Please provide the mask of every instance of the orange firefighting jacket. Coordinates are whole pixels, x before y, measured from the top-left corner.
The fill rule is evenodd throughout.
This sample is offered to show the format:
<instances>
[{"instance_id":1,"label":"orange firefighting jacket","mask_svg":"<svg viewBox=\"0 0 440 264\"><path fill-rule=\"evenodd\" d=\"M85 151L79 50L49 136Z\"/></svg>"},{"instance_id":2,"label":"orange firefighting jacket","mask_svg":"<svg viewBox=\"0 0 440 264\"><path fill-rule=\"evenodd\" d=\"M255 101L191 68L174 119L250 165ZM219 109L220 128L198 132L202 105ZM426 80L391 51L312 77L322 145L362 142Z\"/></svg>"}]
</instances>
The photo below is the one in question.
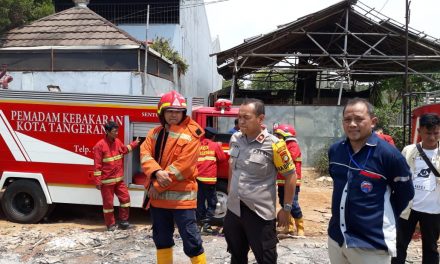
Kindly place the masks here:
<instances>
[{"instance_id":1,"label":"orange firefighting jacket","mask_svg":"<svg viewBox=\"0 0 440 264\"><path fill-rule=\"evenodd\" d=\"M116 138L114 142L110 142L106 137L97 142L97 144L93 147L94 155L94 176L95 185L99 185L103 184L108 185L114 184L118 182L123 180L124 167L123 160L123 155L131 152L133 148L137 147L138 144L135 140L126 146L117 138Z\"/></svg>"},{"instance_id":2,"label":"orange firefighting jacket","mask_svg":"<svg viewBox=\"0 0 440 264\"><path fill-rule=\"evenodd\" d=\"M301 184L301 162L302 164L301 155L301 151L299 145L296 141L297 140L290 140L285 142L289 151L291 155L293 161L296 168L296 178L297 176L296 185L298 188ZM278 186L284 186L285 182L285 180L283 176L278 173L277 176L277 182Z\"/></svg>"},{"instance_id":3,"label":"orange firefighting jacket","mask_svg":"<svg viewBox=\"0 0 440 264\"><path fill-rule=\"evenodd\" d=\"M222 162L220 161L226 160L226 156L223 151L221 146L218 143L206 138L204 138L201 142L200 150L197 165L198 173L197 180L198 180L206 184L216 184L217 180L217 162Z\"/></svg>"},{"instance_id":4,"label":"orange firefighting jacket","mask_svg":"<svg viewBox=\"0 0 440 264\"><path fill-rule=\"evenodd\" d=\"M150 130L140 148L141 164L143 171L147 177L145 187L149 188L151 183L160 194L158 199L150 199L151 205L158 208L177 209L189 209L196 208L197 188L196 178L197 172L196 164L199 154L200 138L204 133L202 129L197 123L187 116L179 125L171 125L168 136L164 149L162 151L162 156L160 164L154 159L155 155L155 146L159 133L164 127L160 126ZM152 174L159 170L164 170L168 172L173 182L168 187L163 188L158 184L157 180L152 178Z\"/></svg>"}]
</instances>

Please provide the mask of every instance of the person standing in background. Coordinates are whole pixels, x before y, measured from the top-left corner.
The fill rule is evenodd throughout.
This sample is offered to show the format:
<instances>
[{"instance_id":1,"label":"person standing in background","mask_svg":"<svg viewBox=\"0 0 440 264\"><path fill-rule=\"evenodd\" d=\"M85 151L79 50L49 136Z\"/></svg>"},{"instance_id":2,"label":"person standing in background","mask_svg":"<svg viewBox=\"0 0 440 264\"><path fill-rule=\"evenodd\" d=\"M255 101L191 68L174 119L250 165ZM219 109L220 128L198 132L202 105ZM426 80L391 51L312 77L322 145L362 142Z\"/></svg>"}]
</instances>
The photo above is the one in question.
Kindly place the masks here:
<instances>
[{"instance_id":1,"label":"person standing in background","mask_svg":"<svg viewBox=\"0 0 440 264\"><path fill-rule=\"evenodd\" d=\"M291 216L289 219L289 224L283 232L287 234L294 235L294 225L296 228L296 236L305 236L303 216L301 208L299 204L299 196L301 181L301 165L302 161L301 156L301 151L298 143L296 137L296 131L292 125L286 124L280 124L274 126L273 130L273 134L279 138L285 141L288 149L293 160L295 166L296 174L296 182L295 195L292 204ZM279 202L281 206L283 206L282 202L284 201L284 188L285 180L283 176L279 173L277 174L278 194Z\"/></svg>"},{"instance_id":2,"label":"person standing in background","mask_svg":"<svg viewBox=\"0 0 440 264\"><path fill-rule=\"evenodd\" d=\"M384 140L390 144L394 146L395 146L395 143L393 139L390 135L384 133L383 128L379 127L375 127L375 129L374 130L378 137Z\"/></svg>"},{"instance_id":3,"label":"person standing in background","mask_svg":"<svg viewBox=\"0 0 440 264\"><path fill-rule=\"evenodd\" d=\"M402 214L398 221L397 244L397 257L392 259L392 264L404 264L407 256L407 249L416 227L419 222L422 242L422 264L435 263L439 263L439 256L437 242L439 238L440 230L440 189L439 185L440 159L439 147L440 131L440 118L438 114L429 113L421 115L419 122L418 132L421 139L420 143L408 145L403 149L402 153L410 167L415 190L415 194L411 208L409 210L409 215Z\"/></svg>"},{"instance_id":4,"label":"person standing in background","mask_svg":"<svg viewBox=\"0 0 440 264\"><path fill-rule=\"evenodd\" d=\"M119 126L114 121L110 121L104 125L104 127L106 133L105 138L101 139L93 148L94 158L94 179L96 188L101 191L103 203L103 210L105 223L108 231L113 231L117 229L114 214L113 202L115 193L118 198L120 203L119 214L120 221L118 225L120 229L124 230L130 227L128 220L129 216L130 198L127 187L124 182L124 164L123 155L130 152L139 145L139 138L132 142L126 146L117 138Z\"/></svg>"},{"instance_id":5,"label":"person standing in background","mask_svg":"<svg viewBox=\"0 0 440 264\"><path fill-rule=\"evenodd\" d=\"M214 216L217 203L216 187L217 179L217 164L227 159L220 144L214 141L217 130L211 127L205 127L205 135L201 142L200 151L197 166L198 172L197 181L198 185L197 204L197 217L202 225L201 232L212 234L213 232L211 225L212 225L212 219Z\"/></svg>"},{"instance_id":6,"label":"person standing in background","mask_svg":"<svg viewBox=\"0 0 440 264\"><path fill-rule=\"evenodd\" d=\"M234 134L234 133L239 131L238 118L234 120L234 127L231 128L228 132L228 133L233 134Z\"/></svg>"}]
</instances>

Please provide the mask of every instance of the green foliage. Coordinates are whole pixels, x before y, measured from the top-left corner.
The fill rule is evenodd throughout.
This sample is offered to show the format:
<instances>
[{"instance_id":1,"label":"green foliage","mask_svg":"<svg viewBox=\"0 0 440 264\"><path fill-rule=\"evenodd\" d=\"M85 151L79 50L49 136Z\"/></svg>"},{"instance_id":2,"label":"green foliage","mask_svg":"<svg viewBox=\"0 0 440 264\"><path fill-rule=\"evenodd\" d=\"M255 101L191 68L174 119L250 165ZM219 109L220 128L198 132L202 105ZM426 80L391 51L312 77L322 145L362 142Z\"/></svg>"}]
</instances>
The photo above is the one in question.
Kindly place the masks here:
<instances>
[{"instance_id":1,"label":"green foliage","mask_svg":"<svg viewBox=\"0 0 440 264\"><path fill-rule=\"evenodd\" d=\"M378 118L378 125L383 128L385 133L393 137L395 144L398 149L402 149L405 145L403 135L403 128L401 127L395 126L395 121L403 113L402 104L403 93L405 95L404 79L401 77L395 77L383 80L374 84L374 88L371 97L371 101L375 107L375 114ZM439 85L428 81L420 76L410 76L408 80L410 88L412 92L426 92L439 90ZM407 110L411 112L415 107L420 106L426 95L422 94L420 95L411 97L411 105L412 109ZM428 76L431 78L440 82L440 74L435 74Z\"/></svg>"},{"instance_id":2,"label":"green foliage","mask_svg":"<svg viewBox=\"0 0 440 264\"><path fill-rule=\"evenodd\" d=\"M170 40L166 39L162 37L156 37L150 47L164 56L178 66L179 74L180 74L184 75L187 71L189 66L186 62L180 55L178 52L173 49L170 44Z\"/></svg>"},{"instance_id":3,"label":"green foliage","mask_svg":"<svg viewBox=\"0 0 440 264\"><path fill-rule=\"evenodd\" d=\"M376 82L373 86L371 97L371 102L377 107L379 107L390 104L396 105L397 104L401 104L403 95L406 93L404 79L401 77L393 77ZM422 77L413 75L415 76L409 76L408 81L409 88L413 92L426 92L438 90L440 89L440 87L438 84L428 81ZM440 83L440 74L432 74L427 76ZM420 98L412 97L416 100L411 104L414 106L418 104L423 96L420 96Z\"/></svg>"},{"instance_id":4,"label":"green foliage","mask_svg":"<svg viewBox=\"0 0 440 264\"><path fill-rule=\"evenodd\" d=\"M397 148L400 150L402 150L405 145L405 144L403 136L403 127L389 127L387 131L387 132L393 139Z\"/></svg>"},{"instance_id":5,"label":"green foliage","mask_svg":"<svg viewBox=\"0 0 440 264\"><path fill-rule=\"evenodd\" d=\"M54 13L54 7L51 0L0 0L0 35L14 28L22 26L31 22L38 19Z\"/></svg>"},{"instance_id":6,"label":"green foliage","mask_svg":"<svg viewBox=\"0 0 440 264\"><path fill-rule=\"evenodd\" d=\"M274 70L270 74L268 69L263 69L258 71L251 76L252 81L248 89L259 90L283 90L285 89L290 90L294 89L295 85L295 73L291 70Z\"/></svg>"},{"instance_id":7,"label":"green foliage","mask_svg":"<svg viewBox=\"0 0 440 264\"><path fill-rule=\"evenodd\" d=\"M232 87L232 80L223 80L222 85L222 89L228 88ZM238 80L238 87L239 89L243 89L244 87L244 82L240 80Z\"/></svg>"},{"instance_id":8,"label":"green foliage","mask_svg":"<svg viewBox=\"0 0 440 264\"><path fill-rule=\"evenodd\" d=\"M327 143L318 153L318 154L315 158L313 165L319 176L328 175L329 163L328 155L328 151L330 147L330 143Z\"/></svg>"},{"instance_id":9,"label":"green foliage","mask_svg":"<svg viewBox=\"0 0 440 264\"><path fill-rule=\"evenodd\" d=\"M404 145L403 132L403 128L401 127L394 126L395 121L399 116L402 110L401 104L397 104L393 105L391 104L387 104L375 108L375 115L378 119L377 126L384 128L384 133L390 135L393 139L398 149L403 149Z\"/></svg>"}]
</instances>

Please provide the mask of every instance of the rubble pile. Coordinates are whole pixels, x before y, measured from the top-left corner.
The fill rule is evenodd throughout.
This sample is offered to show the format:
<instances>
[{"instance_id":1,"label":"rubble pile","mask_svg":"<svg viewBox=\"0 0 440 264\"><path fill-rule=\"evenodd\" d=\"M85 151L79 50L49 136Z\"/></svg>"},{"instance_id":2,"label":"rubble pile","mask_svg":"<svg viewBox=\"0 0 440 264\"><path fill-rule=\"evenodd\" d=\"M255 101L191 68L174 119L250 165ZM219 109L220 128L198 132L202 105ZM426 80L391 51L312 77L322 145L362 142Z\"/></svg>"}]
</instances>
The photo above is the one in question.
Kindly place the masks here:
<instances>
[{"instance_id":1,"label":"rubble pile","mask_svg":"<svg viewBox=\"0 0 440 264\"><path fill-rule=\"evenodd\" d=\"M45 230L45 225L11 225L7 228L0 229L0 263L52 264L57 263L131 263L135 264L148 263L155 263L155 249L152 237L151 225L139 226L126 231L118 230L114 232L98 231L74 227L61 229L56 232ZM291 238L282 239L278 245L278 263L294 263L298 264L317 263L329 263L327 255L327 239L325 235L320 237ZM203 236L204 245L209 263L222 264L230 262L230 256L226 251L226 244L224 238L220 236ZM175 234L174 263L189 263L189 259L183 254L182 242L177 232ZM421 245L420 240L410 245L409 260L416 264L421 260ZM249 258L249 263L254 263L254 258L251 252Z\"/></svg>"}]
</instances>

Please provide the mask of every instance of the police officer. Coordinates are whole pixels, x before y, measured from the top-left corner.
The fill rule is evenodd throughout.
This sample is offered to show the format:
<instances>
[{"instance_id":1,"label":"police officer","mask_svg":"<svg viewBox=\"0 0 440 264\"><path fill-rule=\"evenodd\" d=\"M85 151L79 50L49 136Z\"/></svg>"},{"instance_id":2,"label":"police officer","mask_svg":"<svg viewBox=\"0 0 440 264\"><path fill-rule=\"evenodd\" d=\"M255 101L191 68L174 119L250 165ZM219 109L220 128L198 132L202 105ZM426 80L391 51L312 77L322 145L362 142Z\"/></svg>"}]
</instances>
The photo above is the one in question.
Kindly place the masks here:
<instances>
[{"instance_id":1,"label":"police officer","mask_svg":"<svg viewBox=\"0 0 440 264\"><path fill-rule=\"evenodd\" d=\"M258 263L276 263L277 259L276 246L277 242L276 229L276 176L279 171L286 179L283 211L279 215L278 224L283 227L288 225L296 180L294 164L284 141L278 139L262 127L265 114L263 101L255 99L246 99L240 107L238 114L240 131L232 135L230 142L230 172L228 184L228 208L224 223L224 231L228 249L231 254L231 264L248 263L248 253L251 248Z\"/></svg>"}]
</instances>

